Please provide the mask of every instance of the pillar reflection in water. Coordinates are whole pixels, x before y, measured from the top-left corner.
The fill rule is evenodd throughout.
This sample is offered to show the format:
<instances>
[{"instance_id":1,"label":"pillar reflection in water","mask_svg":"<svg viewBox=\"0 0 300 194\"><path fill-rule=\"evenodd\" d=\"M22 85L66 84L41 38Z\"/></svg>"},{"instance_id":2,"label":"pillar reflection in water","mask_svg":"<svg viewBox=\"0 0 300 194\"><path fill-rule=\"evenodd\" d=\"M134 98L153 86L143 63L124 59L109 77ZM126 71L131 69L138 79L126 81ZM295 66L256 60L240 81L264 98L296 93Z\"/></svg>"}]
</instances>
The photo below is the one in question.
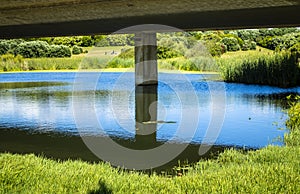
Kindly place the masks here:
<instances>
[{"instance_id":1,"label":"pillar reflection in water","mask_svg":"<svg viewBox=\"0 0 300 194\"><path fill-rule=\"evenodd\" d=\"M135 141L138 146L139 144L139 149L149 149L155 147L156 147L156 140L157 118L157 85L149 85L145 86L136 86L135 93L135 104L136 126L136 130Z\"/></svg>"}]
</instances>

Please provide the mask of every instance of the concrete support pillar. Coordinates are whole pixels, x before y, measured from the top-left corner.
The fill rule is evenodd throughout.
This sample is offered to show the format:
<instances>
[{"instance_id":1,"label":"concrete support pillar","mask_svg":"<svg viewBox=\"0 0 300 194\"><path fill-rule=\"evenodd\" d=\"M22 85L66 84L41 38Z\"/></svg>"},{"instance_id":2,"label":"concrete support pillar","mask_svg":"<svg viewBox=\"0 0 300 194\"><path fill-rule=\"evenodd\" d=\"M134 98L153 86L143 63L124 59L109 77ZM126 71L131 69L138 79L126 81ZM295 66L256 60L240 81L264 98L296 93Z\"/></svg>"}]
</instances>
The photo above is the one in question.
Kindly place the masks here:
<instances>
[{"instance_id":1,"label":"concrete support pillar","mask_svg":"<svg viewBox=\"0 0 300 194\"><path fill-rule=\"evenodd\" d=\"M158 81L157 60L157 44L156 33L154 32L140 32L135 34L135 81L136 85L157 85Z\"/></svg>"},{"instance_id":2,"label":"concrete support pillar","mask_svg":"<svg viewBox=\"0 0 300 194\"><path fill-rule=\"evenodd\" d=\"M139 149L148 149L152 148L156 146L156 141L157 119L157 85L149 85L147 86L136 86L135 93L135 98L136 128L135 141L138 146L139 144Z\"/></svg>"}]
</instances>

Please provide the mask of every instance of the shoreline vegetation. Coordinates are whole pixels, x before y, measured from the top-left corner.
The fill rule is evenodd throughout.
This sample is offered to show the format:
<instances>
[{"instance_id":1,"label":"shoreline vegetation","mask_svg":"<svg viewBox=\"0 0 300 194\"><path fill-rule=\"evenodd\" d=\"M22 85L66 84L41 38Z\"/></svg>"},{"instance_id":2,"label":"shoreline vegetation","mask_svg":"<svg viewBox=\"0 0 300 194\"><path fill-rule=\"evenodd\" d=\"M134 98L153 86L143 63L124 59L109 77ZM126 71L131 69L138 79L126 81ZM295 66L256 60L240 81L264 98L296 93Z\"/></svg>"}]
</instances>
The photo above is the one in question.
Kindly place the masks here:
<instances>
[{"instance_id":1,"label":"shoreline vegetation","mask_svg":"<svg viewBox=\"0 0 300 194\"><path fill-rule=\"evenodd\" d=\"M25 193L29 192L34 193L294 193L300 190L299 179L300 170L299 166L300 156L300 105L299 98L295 98L288 112L289 119L285 122L290 131L284 137L285 147L273 146L268 146L259 150L245 152L232 149L226 150L215 159L202 160L191 166L187 167L177 168L178 172L177 176L172 176L165 174L144 174L140 172L128 171L110 166L110 164L101 162L92 164L78 160L59 161L49 159L31 154L23 155L7 153L0 154L0 193Z\"/></svg>"},{"instance_id":2,"label":"shoreline vegetation","mask_svg":"<svg viewBox=\"0 0 300 194\"><path fill-rule=\"evenodd\" d=\"M223 81L250 84L255 84L275 86L285 88L300 86L300 28L271 28L266 29L210 31L180 32L157 33L157 49L158 69L163 71L168 70L177 70L187 72L218 72L221 76ZM52 37L21 39L0 40L0 72L25 71L48 70L91 70L108 72L117 70L111 70L111 68L134 68L134 34L116 34L112 35L75 36L67 37Z\"/></svg>"},{"instance_id":3,"label":"shoreline vegetation","mask_svg":"<svg viewBox=\"0 0 300 194\"><path fill-rule=\"evenodd\" d=\"M285 88L300 86L300 56L299 52L277 52L259 47L256 50L228 52L219 57L193 57L189 58L183 57L178 57L163 59L158 59L158 66L159 72L166 73L210 74L219 74L221 79L226 82L232 82L250 84L255 84L275 86ZM132 56L128 58L124 57L121 52L122 47L106 47L107 51L103 48L90 48L89 53L73 56L69 58L23 58L19 56L16 57L10 54L2 55L0 62L0 73L25 72L78 72L82 71L109 72L130 72L134 71L134 60ZM121 54L117 55L107 56L102 53L104 52L108 52L113 48L117 54L119 51ZM134 52L132 47L130 52ZM103 54L98 56L99 52Z\"/></svg>"}]
</instances>

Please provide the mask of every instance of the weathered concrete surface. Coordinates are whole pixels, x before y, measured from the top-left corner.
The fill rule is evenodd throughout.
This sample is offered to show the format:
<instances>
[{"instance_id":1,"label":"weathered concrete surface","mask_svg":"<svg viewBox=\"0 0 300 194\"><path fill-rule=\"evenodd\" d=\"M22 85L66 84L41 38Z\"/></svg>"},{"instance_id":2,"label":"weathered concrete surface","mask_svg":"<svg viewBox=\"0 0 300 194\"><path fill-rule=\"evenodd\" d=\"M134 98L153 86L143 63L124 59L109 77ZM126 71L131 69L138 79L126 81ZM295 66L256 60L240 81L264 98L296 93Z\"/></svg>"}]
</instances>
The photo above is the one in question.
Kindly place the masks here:
<instances>
[{"instance_id":1,"label":"weathered concrete surface","mask_svg":"<svg viewBox=\"0 0 300 194\"><path fill-rule=\"evenodd\" d=\"M149 33L142 32L140 33L136 33L135 36L135 84L138 85L157 85L158 81L157 57L157 45L156 33L151 32Z\"/></svg>"},{"instance_id":2,"label":"weathered concrete surface","mask_svg":"<svg viewBox=\"0 0 300 194\"><path fill-rule=\"evenodd\" d=\"M284 26L300 26L300 0L189 0L88 0L1 0L0 9L0 38L20 37L43 36L80 35L89 34L110 33L118 30L122 28L140 24L161 24L173 26L184 30L199 29L220 29L243 28Z\"/></svg>"}]
</instances>

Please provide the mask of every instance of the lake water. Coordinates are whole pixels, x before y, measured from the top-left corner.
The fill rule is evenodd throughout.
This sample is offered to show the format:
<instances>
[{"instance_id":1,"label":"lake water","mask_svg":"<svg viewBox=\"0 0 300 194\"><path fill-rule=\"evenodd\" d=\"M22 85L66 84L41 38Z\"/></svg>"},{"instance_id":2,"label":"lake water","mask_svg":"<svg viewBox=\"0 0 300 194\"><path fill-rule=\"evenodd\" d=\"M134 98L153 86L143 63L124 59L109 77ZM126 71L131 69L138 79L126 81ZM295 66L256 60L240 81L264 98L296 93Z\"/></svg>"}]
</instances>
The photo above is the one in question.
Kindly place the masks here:
<instances>
[{"instance_id":1,"label":"lake water","mask_svg":"<svg viewBox=\"0 0 300 194\"><path fill-rule=\"evenodd\" d=\"M148 136L152 142L159 143L170 142L200 144L211 143L212 139L214 145L253 148L260 148L269 144L284 145L277 139L286 133L284 123L287 116L284 112L285 96L291 93L300 93L300 88L284 89L267 86L250 85L209 81L210 75L159 73L159 85L155 87L135 89L134 84L134 74L129 72L125 73L57 72L53 73L10 73L0 74L0 130L16 129L34 134L59 134L65 136L107 136L128 141L134 141L144 134L138 134L145 128L150 129L154 132ZM218 104L218 99L223 100L224 104ZM212 125L212 133L207 129ZM219 122L216 126L214 122Z\"/></svg>"}]
</instances>

